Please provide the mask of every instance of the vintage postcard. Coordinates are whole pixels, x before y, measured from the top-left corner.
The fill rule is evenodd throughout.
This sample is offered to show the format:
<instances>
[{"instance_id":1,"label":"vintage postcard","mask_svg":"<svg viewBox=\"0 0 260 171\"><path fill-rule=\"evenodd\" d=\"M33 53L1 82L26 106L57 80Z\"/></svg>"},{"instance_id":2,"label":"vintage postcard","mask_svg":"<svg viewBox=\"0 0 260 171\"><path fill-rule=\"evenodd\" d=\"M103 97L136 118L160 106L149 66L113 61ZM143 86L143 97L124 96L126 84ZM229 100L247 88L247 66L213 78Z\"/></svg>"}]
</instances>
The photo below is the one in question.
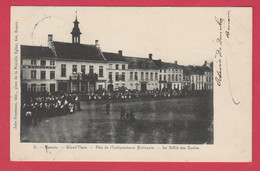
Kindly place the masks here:
<instances>
[{"instance_id":1,"label":"vintage postcard","mask_svg":"<svg viewBox=\"0 0 260 171\"><path fill-rule=\"evenodd\" d=\"M11 161L112 161L207 162L250 162L252 158L252 8L246 7L56 7L11 6L11 52L10 56L11 64L11 99L10 118L11 148Z\"/></svg>"}]
</instances>

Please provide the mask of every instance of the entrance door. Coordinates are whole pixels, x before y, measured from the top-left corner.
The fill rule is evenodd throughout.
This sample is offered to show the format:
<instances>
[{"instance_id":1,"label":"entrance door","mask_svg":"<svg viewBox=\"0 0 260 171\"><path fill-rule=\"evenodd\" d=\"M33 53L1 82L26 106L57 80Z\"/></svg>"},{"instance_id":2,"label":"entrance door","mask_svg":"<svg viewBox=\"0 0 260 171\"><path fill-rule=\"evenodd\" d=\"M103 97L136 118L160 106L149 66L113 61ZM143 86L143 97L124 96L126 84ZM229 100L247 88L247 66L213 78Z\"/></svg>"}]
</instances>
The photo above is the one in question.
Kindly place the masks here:
<instances>
[{"instance_id":1,"label":"entrance door","mask_svg":"<svg viewBox=\"0 0 260 171\"><path fill-rule=\"evenodd\" d=\"M50 84L50 93L54 93L55 91L55 84Z\"/></svg>"},{"instance_id":2,"label":"entrance door","mask_svg":"<svg viewBox=\"0 0 260 171\"><path fill-rule=\"evenodd\" d=\"M108 87L108 91L111 92L113 91L113 84L109 84Z\"/></svg>"},{"instance_id":3,"label":"entrance door","mask_svg":"<svg viewBox=\"0 0 260 171\"><path fill-rule=\"evenodd\" d=\"M141 91L146 91L147 89L147 83L141 83Z\"/></svg>"},{"instance_id":4,"label":"entrance door","mask_svg":"<svg viewBox=\"0 0 260 171\"><path fill-rule=\"evenodd\" d=\"M27 91L27 84L26 83L22 83L21 86L21 91L22 93L26 93Z\"/></svg>"},{"instance_id":5,"label":"entrance door","mask_svg":"<svg viewBox=\"0 0 260 171\"><path fill-rule=\"evenodd\" d=\"M95 91L95 82L90 82L89 85L89 91L93 91L91 92Z\"/></svg>"},{"instance_id":6,"label":"entrance door","mask_svg":"<svg viewBox=\"0 0 260 171\"><path fill-rule=\"evenodd\" d=\"M172 84L170 83L167 84L167 89L172 90Z\"/></svg>"},{"instance_id":7,"label":"entrance door","mask_svg":"<svg viewBox=\"0 0 260 171\"><path fill-rule=\"evenodd\" d=\"M58 86L58 90L62 92L67 92L67 83L59 83Z\"/></svg>"},{"instance_id":8,"label":"entrance door","mask_svg":"<svg viewBox=\"0 0 260 171\"><path fill-rule=\"evenodd\" d=\"M195 84L193 82L192 84L192 90L196 89L195 88Z\"/></svg>"}]
</instances>

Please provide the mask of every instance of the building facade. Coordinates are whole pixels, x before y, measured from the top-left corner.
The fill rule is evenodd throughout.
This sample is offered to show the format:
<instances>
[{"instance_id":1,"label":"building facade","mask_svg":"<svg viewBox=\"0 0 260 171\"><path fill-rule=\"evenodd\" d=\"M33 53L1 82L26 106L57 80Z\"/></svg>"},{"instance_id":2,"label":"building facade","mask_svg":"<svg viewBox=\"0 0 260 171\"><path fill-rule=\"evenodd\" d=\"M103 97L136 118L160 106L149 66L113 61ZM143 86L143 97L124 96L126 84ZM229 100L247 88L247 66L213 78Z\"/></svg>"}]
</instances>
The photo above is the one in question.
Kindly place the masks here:
<instances>
[{"instance_id":1,"label":"building facade","mask_svg":"<svg viewBox=\"0 0 260 171\"><path fill-rule=\"evenodd\" d=\"M140 91L169 89L174 90L213 90L213 82L212 65L206 62L201 66L184 66L178 65L177 61L174 63L167 63L160 60L154 60L152 54L145 58L124 56L122 50L117 51L119 53L103 52L100 47L97 39L94 44L89 45L80 43L80 37L81 33L79 27L79 23L76 17L74 23L74 27L71 33L72 39L72 43L53 41L53 35L48 35L48 47L38 46L33 46L21 45L21 85L22 91L37 92L80 92L93 92L99 90L113 91L121 87L133 90L135 89Z\"/></svg>"}]
</instances>

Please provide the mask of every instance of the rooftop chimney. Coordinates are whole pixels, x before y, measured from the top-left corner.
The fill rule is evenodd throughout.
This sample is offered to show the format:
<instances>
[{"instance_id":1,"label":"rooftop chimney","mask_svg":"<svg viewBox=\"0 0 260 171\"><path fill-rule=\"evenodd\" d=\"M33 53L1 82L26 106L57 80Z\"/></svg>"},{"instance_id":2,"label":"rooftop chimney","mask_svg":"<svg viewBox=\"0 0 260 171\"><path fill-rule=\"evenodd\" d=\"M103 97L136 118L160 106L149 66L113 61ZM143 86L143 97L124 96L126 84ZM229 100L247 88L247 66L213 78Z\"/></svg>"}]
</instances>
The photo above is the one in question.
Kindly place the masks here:
<instances>
[{"instance_id":1,"label":"rooftop chimney","mask_svg":"<svg viewBox=\"0 0 260 171\"><path fill-rule=\"evenodd\" d=\"M122 50L118 50L118 55L119 53L122 57Z\"/></svg>"},{"instance_id":2,"label":"rooftop chimney","mask_svg":"<svg viewBox=\"0 0 260 171\"><path fill-rule=\"evenodd\" d=\"M161 62L161 59L159 59L159 62Z\"/></svg>"},{"instance_id":3,"label":"rooftop chimney","mask_svg":"<svg viewBox=\"0 0 260 171\"><path fill-rule=\"evenodd\" d=\"M175 63L176 64L178 64L176 60Z\"/></svg>"},{"instance_id":4,"label":"rooftop chimney","mask_svg":"<svg viewBox=\"0 0 260 171\"><path fill-rule=\"evenodd\" d=\"M152 60L152 53L149 53L149 59Z\"/></svg>"},{"instance_id":5,"label":"rooftop chimney","mask_svg":"<svg viewBox=\"0 0 260 171\"><path fill-rule=\"evenodd\" d=\"M98 40L95 40L95 45L98 46L99 42Z\"/></svg>"},{"instance_id":6,"label":"rooftop chimney","mask_svg":"<svg viewBox=\"0 0 260 171\"><path fill-rule=\"evenodd\" d=\"M53 35L52 34L48 34L48 47L52 49Z\"/></svg>"}]
</instances>

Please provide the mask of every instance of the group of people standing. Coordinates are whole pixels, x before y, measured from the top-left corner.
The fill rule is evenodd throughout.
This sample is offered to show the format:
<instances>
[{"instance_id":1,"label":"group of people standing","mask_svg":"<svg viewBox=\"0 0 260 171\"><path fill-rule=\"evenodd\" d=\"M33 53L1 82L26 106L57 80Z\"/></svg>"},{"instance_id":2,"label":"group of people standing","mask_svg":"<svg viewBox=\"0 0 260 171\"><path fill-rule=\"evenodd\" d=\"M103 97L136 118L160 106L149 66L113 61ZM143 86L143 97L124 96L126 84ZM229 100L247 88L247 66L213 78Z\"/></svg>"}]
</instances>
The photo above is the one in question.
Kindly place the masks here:
<instances>
[{"instance_id":1,"label":"group of people standing","mask_svg":"<svg viewBox=\"0 0 260 171\"><path fill-rule=\"evenodd\" d=\"M124 108L125 107L121 107L120 118L121 121L134 121L136 120L135 116L133 112L133 109L130 109L130 112L126 112ZM110 112L110 105L107 101L106 106L106 112L108 116Z\"/></svg>"},{"instance_id":2,"label":"group of people standing","mask_svg":"<svg viewBox=\"0 0 260 171\"><path fill-rule=\"evenodd\" d=\"M70 94L66 93L61 95L60 95L38 96L40 97L33 96L35 97L30 97L26 99L22 100L21 113L22 122L23 122L28 125L30 124L37 125L37 123L41 121L43 117L52 116L71 114L75 112L76 111L81 111L81 108L79 96L75 94ZM125 107L121 107L120 118L120 120L127 121L135 121L136 119L134 115L133 109L132 109L128 112L123 108ZM110 113L110 104L107 100L107 102L105 105L107 115L111 114Z\"/></svg>"},{"instance_id":3,"label":"group of people standing","mask_svg":"<svg viewBox=\"0 0 260 171\"><path fill-rule=\"evenodd\" d=\"M121 106L120 120L127 121L135 121L136 120L135 116L133 112L133 109L130 109L130 112L126 112L124 108L122 107Z\"/></svg>"},{"instance_id":4,"label":"group of people standing","mask_svg":"<svg viewBox=\"0 0 260 171\"><path fill-rule=\"evenodd\" d=\"M53 95L41 97L31 97L27 99L24 100L22 106L21 110L22 118L26 124L32 124L37 125L37 122L40 122L43 117L61 115L74 113L75 110L81 111L81 108L78 96L70 94L65 94L61 96L55 96Z\"/></svg>"}]
</instances>

